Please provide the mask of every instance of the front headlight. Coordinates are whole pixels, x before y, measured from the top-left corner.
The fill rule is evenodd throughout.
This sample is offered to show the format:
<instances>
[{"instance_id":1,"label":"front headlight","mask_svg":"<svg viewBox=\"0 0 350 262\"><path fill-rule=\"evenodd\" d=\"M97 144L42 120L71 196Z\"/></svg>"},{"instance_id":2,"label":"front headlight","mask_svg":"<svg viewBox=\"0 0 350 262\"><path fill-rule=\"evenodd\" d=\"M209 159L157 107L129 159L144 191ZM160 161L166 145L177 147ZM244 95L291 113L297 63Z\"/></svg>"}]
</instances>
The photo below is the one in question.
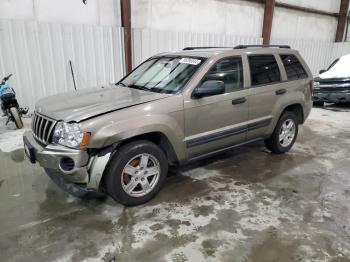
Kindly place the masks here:
<instances>
[{"instance_id":1,"label":"front headlight","mask_svg":"<svg viewBox=\"0 0 350 262\"><path fill-rule=\"evenodd\" d=\"M320 87L320 82L314 81L314 89L318 90L319 88L320 90L319 85Z\"/></svg>"},{"instance_id":2,"label":"front headlight","mask_svg":"<svg viewBox=\"0 0 350 262\"><path fill-rule=\"evenodd\" d=\"M88 135L88 140L90 137L90 133L86 133L81 132L80 128L78 123L66 123L61 121L57 123L54 132L53 137L53 141L54 143L73 148L77 149L82 147L82 145L86 146L87 145L86 141L83 143L86 138L86 134Z\"/></svg>"}]
</instances>

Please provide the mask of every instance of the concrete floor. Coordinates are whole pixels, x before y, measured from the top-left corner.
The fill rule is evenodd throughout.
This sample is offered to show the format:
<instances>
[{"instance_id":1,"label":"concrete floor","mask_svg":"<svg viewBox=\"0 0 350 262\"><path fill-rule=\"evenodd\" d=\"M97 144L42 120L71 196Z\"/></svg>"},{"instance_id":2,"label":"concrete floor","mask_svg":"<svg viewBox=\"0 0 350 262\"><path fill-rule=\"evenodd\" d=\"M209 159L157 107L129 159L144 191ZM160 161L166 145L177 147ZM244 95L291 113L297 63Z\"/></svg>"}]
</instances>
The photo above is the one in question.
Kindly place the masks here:
<instances>
[{"instance_id":1,"label":"concrete floor","mask_svg":"<svg viewBox=\"0 0 350 262\"><path fill-rule=\"evenodd\" d=\"M260 144L235 150L181 169L172 169L165 187L155 199L142 206L127 208L115 203L111 199L82 201L65 194L50 181L39 166L30 164L24 160L21 144L21 131L13 131L3 127L4 118L0 125L0 261L7 261L202 261L350 261L350 143L350 107L328 106L314 109L306 124L301 128L298 140L290 153L283 155L272 155Z\"/></svg>"}]
</instances>

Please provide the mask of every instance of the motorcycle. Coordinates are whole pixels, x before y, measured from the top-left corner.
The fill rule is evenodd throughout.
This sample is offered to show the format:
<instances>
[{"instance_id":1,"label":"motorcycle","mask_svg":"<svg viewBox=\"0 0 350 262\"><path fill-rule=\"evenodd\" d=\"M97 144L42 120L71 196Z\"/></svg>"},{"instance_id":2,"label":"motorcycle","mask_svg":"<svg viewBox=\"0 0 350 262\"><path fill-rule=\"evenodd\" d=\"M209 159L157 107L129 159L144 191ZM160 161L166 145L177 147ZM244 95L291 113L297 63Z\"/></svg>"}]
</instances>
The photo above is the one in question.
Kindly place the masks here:
<instances>
[{"instance_id":1,"label":"motorcycle","mask_svg":"<svg viewBox=\"0 0 350 262\"><path fill-rule=\"evenodd\" d=\"M3 78L1 83L0 86L0 100L1 108L4 114L4 116L8 117L6 124L6 125L11 121L13 121L18 129L19 129L23 128L22 115L27 114L28 110L28 108L20 108L16 98L16 94L13 88L9 87L8 85L8 81L12 75L12 74L8 75L8 76Z\"/></svg>"}]
</instances>

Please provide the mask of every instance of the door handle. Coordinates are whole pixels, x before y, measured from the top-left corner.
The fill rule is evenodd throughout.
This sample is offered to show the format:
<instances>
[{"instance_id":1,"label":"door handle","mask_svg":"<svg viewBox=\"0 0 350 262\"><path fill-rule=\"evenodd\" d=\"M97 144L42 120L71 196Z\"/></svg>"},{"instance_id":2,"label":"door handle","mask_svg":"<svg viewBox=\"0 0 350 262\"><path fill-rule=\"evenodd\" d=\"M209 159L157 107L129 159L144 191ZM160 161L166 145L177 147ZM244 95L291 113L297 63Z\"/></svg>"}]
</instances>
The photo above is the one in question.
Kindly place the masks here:
<instances>
[{"instance_id":1,"label":"door handle","mask_svg":"<svg viewBox=\"0 0 350 262\"><path fill-rule=\"evenodd\" d=\"M282 95L286 93L288 91L285 89L280 89L274 92L276 93L274 94L278 95Z\"/></svg>"},{"instance_id":2,"label":"door handle","mask_svg":"<svg viewBox=\"0 0 350 262\"><path fill-rule=\"evenodd\" d=\"M240 104L245 103L247 99L244 97L240 97L242 98L239 98L232 100L232 105Z\"/></svg>"}]
</instances>

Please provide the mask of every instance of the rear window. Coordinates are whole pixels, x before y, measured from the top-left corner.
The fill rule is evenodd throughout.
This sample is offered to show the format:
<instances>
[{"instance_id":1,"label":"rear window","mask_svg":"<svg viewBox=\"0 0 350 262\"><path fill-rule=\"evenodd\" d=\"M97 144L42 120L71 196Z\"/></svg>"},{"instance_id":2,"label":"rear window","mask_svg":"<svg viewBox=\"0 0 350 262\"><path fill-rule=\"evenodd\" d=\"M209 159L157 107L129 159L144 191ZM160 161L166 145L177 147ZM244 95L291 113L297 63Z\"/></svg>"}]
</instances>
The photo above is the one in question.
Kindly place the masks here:
<instances>
[{"instance_id":1,"label":"rear window","mask_svg":"<svg viewBox=\"0 0 350 262\"><path fill-rule=\"evenodd\" d=\"M299 61L296 56L292 55L280 55L281 58L286 71L288 81L289 80L294 80L301 79L309 77L308 76L305 70L302 65Z\"/></svg>"},{"instance_id":2,"label":"rear window","mask_svg":"<svg viewBox=\"0 0 350 262\"><path fill-rule=\"evenodd\" d=\"M252 86L265 85L276 83L281 81L281 77L277 62L274 56L272 55L252 55L248 57L249 61L251 77Z\"/></svg>"}]
</instances>

